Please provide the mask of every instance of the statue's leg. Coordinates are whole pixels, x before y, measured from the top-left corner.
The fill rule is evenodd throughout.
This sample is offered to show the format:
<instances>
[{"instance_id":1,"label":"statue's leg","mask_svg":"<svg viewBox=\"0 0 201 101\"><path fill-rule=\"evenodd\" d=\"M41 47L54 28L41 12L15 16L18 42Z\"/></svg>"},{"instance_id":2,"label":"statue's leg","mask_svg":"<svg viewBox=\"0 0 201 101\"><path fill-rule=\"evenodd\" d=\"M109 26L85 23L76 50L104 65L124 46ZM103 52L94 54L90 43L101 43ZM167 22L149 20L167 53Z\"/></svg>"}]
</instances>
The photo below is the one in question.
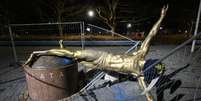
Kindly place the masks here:
<instances>
[{"instance_id":1,"label":"statue's leg","mask_svg":"<svg viewBox=\"0 0 201 101\"><path fill-rule=\"evenodd\" d=\"M146 83L144 81L144 77L139 77L138 80L138 82L142 90L144 90L146 87ZM148 91L145 95L147 99L147 101L154 101L153 97Z\"/></svg>"}]
</instances>

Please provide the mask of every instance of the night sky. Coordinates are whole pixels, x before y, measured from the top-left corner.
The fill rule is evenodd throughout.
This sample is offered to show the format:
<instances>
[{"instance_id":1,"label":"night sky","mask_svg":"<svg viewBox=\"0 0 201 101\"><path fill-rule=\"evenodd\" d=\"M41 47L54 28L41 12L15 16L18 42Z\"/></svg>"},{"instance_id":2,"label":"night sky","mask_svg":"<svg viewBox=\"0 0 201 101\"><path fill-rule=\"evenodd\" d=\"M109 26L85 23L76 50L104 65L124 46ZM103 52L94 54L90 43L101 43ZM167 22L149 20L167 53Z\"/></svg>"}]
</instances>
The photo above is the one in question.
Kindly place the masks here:
<instances>
[{"instance_id":1,"label":"night sky","mask_svg":"<svg viewBox=\"0 0 201 101\"><path fill-rule=\"evenodd\" d=\"M151 26L157 19L160 13L160 10L163 5L167 4L169 5L169 9L166 17L163 23L167 28L182 29L187 29L195 22L197 14L197 12L199 4L199 0L119 0L119 3L117 7L117 12L118 22L123 21L133 21L142 19L146 18L146 20L138 23L143 23L144 26ZM56 18L50 2L47 1L49 0L1 0L0 3L0 21L1 25L4 25L10 23L37 23L52 22L56 22ZM64 20L65 21L83 21L91 23L101 22L96 19L89 19L86 14L87 10L96 8L96 6L102 4L101 0L65 0L65 7L68 7L69 12L64 16L66 16ZM77 11L79 11L78 13L74 14L73 13ZM49 1L53 1L55 0L51 0ZM69 10L70 8L73 10Z\"/></svg>"}]
</instances>

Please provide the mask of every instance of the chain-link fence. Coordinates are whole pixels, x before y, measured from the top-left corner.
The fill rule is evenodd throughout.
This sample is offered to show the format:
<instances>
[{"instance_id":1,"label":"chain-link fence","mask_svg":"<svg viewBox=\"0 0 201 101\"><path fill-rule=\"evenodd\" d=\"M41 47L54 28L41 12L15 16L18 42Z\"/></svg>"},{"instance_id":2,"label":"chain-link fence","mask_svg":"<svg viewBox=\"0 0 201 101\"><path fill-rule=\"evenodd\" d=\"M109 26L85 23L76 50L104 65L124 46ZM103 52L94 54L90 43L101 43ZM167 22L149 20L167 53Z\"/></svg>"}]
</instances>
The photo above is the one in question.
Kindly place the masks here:
<instances>
[{"instance_id":1,"label":"chain-link fence","mask_svg":"<svg viewBox=\"0 0 201 101\"><path fill-rule=\"evenodd\" d=\"M35 41L48 40L62 40L60 39L67 40L80 40L80 37L75 37L77 34L77 36L81 35L82 32L83 34L82 26L83 28L83 23L81 22L65 22L63 23L48 23L30 24L11 24L11 28L13 36L15 39L15 41L30 41L37 40Z\"/></svg>"},{"instance_id":2,"label":"chain-link fence","mask_svg":"<svg viewBox=\"0 0 201 101\"><path fill-rule=\"evenodd\" d=\"M61 23L62 27L62 31L59 31L59 23L49 24L48 23L44 24L13 24L8 28L4 29L5 31L0 32L5 33L9 36L7 40L12 47L13 48L9 47L9 52L7 47L1 47L1 52L3 59L1 59L2 64L3 63L8 60L15 59L15 62L24 61L28 58L29 54L33 51L50 49L56 47L48 45L59 45L57 40L63 39L66 44L72 42L77 42L78 47L67 47L73 50L82 49L81 46L83 47L86 45L94 45L86 48L94 48L98 50L105 51L109 51L122 54L126 53L131 55L132 51L134 51L141 42L134 40L131 38L118 33L112 32L109 30L95 25L89 24L84 24L81 22L77 22L75 23ZM158 85L163 85L159 87L165 87L157 94L164 94L164 99L178 99L182 100L185 99L188 101L200 101L199 95L201 94L200 86L201 82L200 71L201 71L200 66L201 61L200 60L200 54L201 52L199 46L196 48L195 53L190 54L190 46L186 45L178 51L173 54L162 61L166 66L165 79L160 79ZM166 55L170 51L176 47L176 45L156 45L151 47L147 56L146 60L153 59L159 59ZM152 70L149 75L148 73L146 77L150 78L154 77ZM173 73L179 69L186 66L187 64L191 65L185 68L180 71ZM7 70L2 69L1 74L5 74L5 70L11 71L7 68L5 69ZM172 93L168 91L172 89L177 89ZM105 45L101 47L97 47L97 45ZM109 47L106 45L112 45L112 47ZM120 45L117 47L113 47L115 45ZM0 34L4 36L6 34ZM24 46L18 46L20 45L26 45ZM11 56L6 56L9 54ZM174 86L179 86L178 88ZM12 54L10 50L12 50ZM17 47L14 46L17 45Z\"/></svg>"},{"instance_id":3,"label":"chain-link fence","mask_svg":"<svg viewBox=\"0 0 201 101\"><path fill-rule=\"evenodd\" d=\"M84 43L82 43L84 30L84 24L81 22L65 22L63 23L46 23L28 24L10 24L10 26L8 28L10 36L10 40L13 52L13 55L16 63L17 62L21 61L21 59L18 59L18 52L20 55L20 50L16 49L15 45L20 46L46 46L59 45L58 41L61 40L75 41L82 46L82 48L84 47ZM9 40L8 38L5 42L5 44L7 40L8 45L9 44ZM69 42L68 44L70 44Z\"/></svg>"},{"instance_id":4,"label":"chain-link fence","mask_svg":"<svg viewBox=\"0 0 201 101\"><path fill-rule=\"evenodd\" d=\"M82 22L65 22L63 23L47 23L27 24L11 24L8 28L9 33L10 37L4 41L6 42L12 46L13 54L15 61L16 62L21 60L22 59L18 60L18 53L20 53L20 51L16 49L15 45L20 46L47 46L58 45L58 41L60 40L64 40L64 45L80 45L83 50L86 45L127 45L132 46L125 52L127 53L131 51L137 47L140 43L140 41L136 41L126 36L116 33L104 28L95 25L89 24L85 24Z\"/></svg>"},{"instance_id":5,"label":"chain-link fence","mask_svg":"<svg viewBox=\"0 0 201 101\"><path fill-rule=\"evenodd\" d=\"M96 41L96 44L109 45L119 45L117 46L125 45L131 47L125 51L125 53L129 53L131 51L135 49L137 49L137 47L140 43L141 41L134 40L131 38L127 36L123 35L119 33L113 32L112 31L105 28L100 27L95 25L90 24L86 24L85 27L85 41L91 42Z\"/></svg>"}]
</instances>

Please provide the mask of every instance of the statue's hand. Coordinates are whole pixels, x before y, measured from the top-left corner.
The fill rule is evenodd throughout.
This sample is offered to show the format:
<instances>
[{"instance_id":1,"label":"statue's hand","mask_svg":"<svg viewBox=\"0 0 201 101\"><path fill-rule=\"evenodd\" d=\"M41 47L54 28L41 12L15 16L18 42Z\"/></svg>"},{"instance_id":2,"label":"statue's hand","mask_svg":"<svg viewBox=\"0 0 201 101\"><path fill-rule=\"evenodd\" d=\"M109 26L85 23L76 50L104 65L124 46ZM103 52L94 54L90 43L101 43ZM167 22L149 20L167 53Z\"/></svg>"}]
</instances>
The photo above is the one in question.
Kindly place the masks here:
<instances>
[{"instance_id":1,"label":"statue's hand","mask_svg":"<svg viewBox=\"0 0 201 101\"><path fill-rule=\"evenodd\" d=\"M74 55L74 53L66 49L50 49L52 50L40 51L35 51L33 52L25 63L25 65L29 65L30 64L41 56L44 55L51 55L60 56L73 57Z\"/></svg>"},{"instance_id":2,"label":"statue's hand","mask_svg":"<svg viewBox=\"0 0 201 101\"><path fill-rule=\"evenodd\" d=\"M164 17L165 16L168 9L168 5L165 6L164 5L161 11L161 16Z\"/></svg>"},{"instance_id":3,"label":"statue's hand","mask_svg":"<svg viewBox=\"0 0 201 101\"><path fill-rule=\"evenodd\" d=\"M48 54L48 51L36 51L32 52L32 53L29 57L27 61L26 60L25 65L28 65L37 59L39 56Z\"/></svg>"}]
</instances>

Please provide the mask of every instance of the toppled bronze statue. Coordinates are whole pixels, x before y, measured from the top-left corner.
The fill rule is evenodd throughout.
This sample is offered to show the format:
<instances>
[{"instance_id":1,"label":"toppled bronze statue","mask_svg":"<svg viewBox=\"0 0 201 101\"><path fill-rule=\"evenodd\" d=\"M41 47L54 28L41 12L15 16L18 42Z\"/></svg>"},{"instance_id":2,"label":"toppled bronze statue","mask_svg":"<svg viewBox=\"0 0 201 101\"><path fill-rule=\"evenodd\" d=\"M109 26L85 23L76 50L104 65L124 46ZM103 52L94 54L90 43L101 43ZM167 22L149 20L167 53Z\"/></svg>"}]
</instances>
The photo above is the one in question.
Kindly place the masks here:
<instances>
[{"instance_id":1,"label":"toppled bronze statue","mask_svg":"<svg viewBox=\"0 0 201 101\"><path fill-rule=\"evenodd\" d=\"M160 17L156 23L154 25L150 31L148 35L142 43L141 46L138 51L134 52L133 53L132 55L118 54L117 55L115 54L110 53L101 51L89 50L82 50L74 51L74 52L64 48L63 48L62 44L60 49L52 49L44 51L37 51L33 52L29 58L26 62L25 65L28 65L32 63L35 59L35 57L43 55L49 55L64 56L73 58L80 62L82 64L89 68L97 68L102 69L115 71L120 72L130 73L135 76L138 76L138 82L142 89L144 89L146 88L146 84L144 80L144 76L139 76L141 72L143 69L145 61L145 57L148 51L150 46L150 42L152 38L156 35L158 31L162 21L164 18L168 9L168 6L164 6L161 11L161 13ZM146 97L148 101L153 101L153 98L150 93L146 93Z\"/></svg>"}]
</instances>

